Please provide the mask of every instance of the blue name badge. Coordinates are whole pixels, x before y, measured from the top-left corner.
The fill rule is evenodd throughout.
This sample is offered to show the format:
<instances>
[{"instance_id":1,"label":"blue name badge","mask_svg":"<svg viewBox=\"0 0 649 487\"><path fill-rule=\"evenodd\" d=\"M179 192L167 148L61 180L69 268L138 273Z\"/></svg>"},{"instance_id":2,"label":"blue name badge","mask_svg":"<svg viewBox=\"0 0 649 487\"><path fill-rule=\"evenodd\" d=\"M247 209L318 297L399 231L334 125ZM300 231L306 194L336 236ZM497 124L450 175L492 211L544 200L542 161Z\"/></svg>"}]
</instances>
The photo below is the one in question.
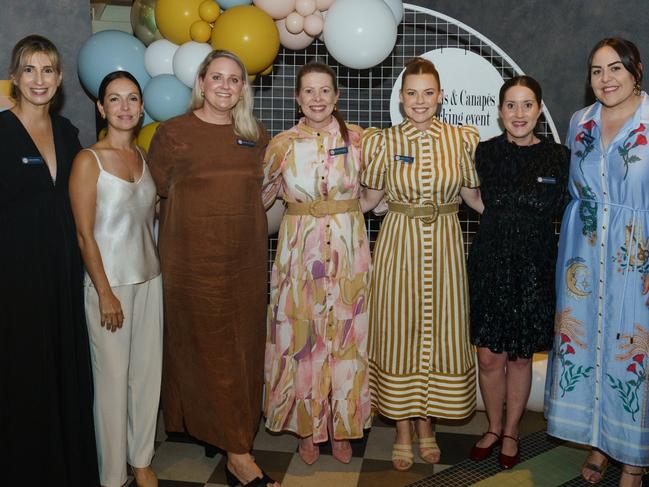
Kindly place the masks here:
<instances>
[{"instance_id":1,"label":"blue name badge","mask_svg":"<svg viewBox=\"0 0 649 487\"><path fill-rule=\"evenodd\" d=\"M537 176L537 182L544 184L556 184L556 178L552 177L543 177L539 176L538 178Z\"/></svg>"},{"instance_id":2,"label":"blue name badge","mask_svg":"<svg viewBox=\"0 0 649 487\"><path fill-rule=\"evenodd\" d=\"M240 146L251 147L255 147L255 143L256 142L243 139L237 139L237 144Z\"/></svg>"},{"instance_id":3,"label":"blue name badge","mask_svg":"<svg viewBox=\"0 0 649 487\"><path fill-rule=\"evenodd\" d=\"M346 146L343 147L333 148L329 150L329 155L334 156L338 155L347 154L348 152L348 147Z\"/></svg>"},{"instance_id":4,"label":"blue name badge","mask_svg":"<svg viewBox=\"0 0 649 487\"><path fill-rule=\"evenodd\" d=\"M398 161L405 163L413 163L414 161L414 157L410 156L400 155L395 155L395 160Z\"/></svg>"},{"instance_id":5,"label":"blue name badge","mask_svg":"<svg viewBox=\"0 0 649 487\"><path fill-rule=\"evenodd\" d=\"M37 165L44 164L45 161L44 161L42 157L38 156L25 156L21 158L21 162L24 164L29 165Z\"/></svg>"}]
</instances>

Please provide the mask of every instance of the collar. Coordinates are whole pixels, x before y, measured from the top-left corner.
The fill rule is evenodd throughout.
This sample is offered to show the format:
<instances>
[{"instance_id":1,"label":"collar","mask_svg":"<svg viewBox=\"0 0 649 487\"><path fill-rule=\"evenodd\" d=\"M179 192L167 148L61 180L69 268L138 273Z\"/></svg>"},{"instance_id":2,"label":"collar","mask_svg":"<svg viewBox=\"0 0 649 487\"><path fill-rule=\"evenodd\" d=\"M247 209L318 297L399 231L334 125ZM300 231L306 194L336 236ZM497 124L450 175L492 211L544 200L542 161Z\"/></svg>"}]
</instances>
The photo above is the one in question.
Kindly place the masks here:
<instances>
[{"instance_id":1,"label":"collar","mask_svg":"<svg viewBox=\"0 0 649 487\"><path fill-rule=\"evenodd\" d=\"M339 125L335 117L332 116L332 119L330 123L324 127L318 129L311 127L307 125L305 117L300 118L297 126L300 131L305 132L315 137L320 136L323 134L332 134L330 135L338 134L340 131Z\"/></svg>"},{"instance_id":2,"label":"collar","mask_svg":"<svg viewBox=\"0 0 649 487\"><path fill-rule=\"evenodd\" d=\"M578 123L579 127L585 125L590 122L591 122L599 126L601 123L601 112L602 106L599 101L585 109ZM641 95L641 102L633 117L634 123L649 123L649 97L646 92L643 91Z\"/></svg>"},{"instance_id":3,"label":"collar","mask_svg":"<svg viewBox=\"0 0 649 487\"><path fill-rule=\"evenodd\" d=\"M400 126L401 130L404 134L410 140L414 140L423 136L424 135L429 135L439 139L441 133L443 124L437 117L433 117L430 127L424 131L419 130L410 120L411 119L406 118L401 122Z\"/></svg>"}]
</instances>

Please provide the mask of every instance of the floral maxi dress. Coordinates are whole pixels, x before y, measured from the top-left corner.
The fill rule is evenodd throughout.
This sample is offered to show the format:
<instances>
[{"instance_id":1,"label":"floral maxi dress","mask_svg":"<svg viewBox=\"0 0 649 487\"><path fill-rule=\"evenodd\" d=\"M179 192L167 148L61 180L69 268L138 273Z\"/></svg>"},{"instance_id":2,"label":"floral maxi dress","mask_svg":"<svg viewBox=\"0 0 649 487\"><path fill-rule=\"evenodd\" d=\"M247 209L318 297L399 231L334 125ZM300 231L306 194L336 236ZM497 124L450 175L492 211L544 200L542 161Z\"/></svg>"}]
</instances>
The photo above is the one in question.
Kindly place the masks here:
<instances>
[{"instance_id":1,"label":"floral maxi dress","mask_svg":"<svg viewBox=\"0 0 649 487\"><path fill-rule=\"evenodd\" d=\"M280 226L277 251L271 277L271 294L268 312L265 366L265 402L266 426L272 431L289 430L302 437L313 435L314 443L328 440L327 423L332 422L335 439L360 438L371 417L368 384L367 334L368 330L367 296L370 265L370 254L364 219L360 212L321 216L303 215L285 215ZM360 145L362 128L349 125L349 144L345 144L336 121L321 130L311 129L302 119L296 126L276 136L268 146L265 162L264 202L268 207L278 195L287 202L357 199L360 195L359 175L361 170Z\"/></svg>"},{"instance_id":2,"label":"floral maxi dress","mask_svg":"<svg viewBox=\"0 0 649 487\"><path fill-rule=\"evenodd\" d=\"M649 465L649 391L647 377L649 346L649 309L645 303L647 296L642 294L643 279L649 270L649 150L647 135L649 124L649 98L643 93L640 107L604 150L600 141L601 105L597 103L576 113L571 121L567 142L571 147L570 191L572 198L563 217L556 271L557 303L554 346L549 358L545 402L549 434L598 448L617 460L630 465Z\"/></svg>"}]
</instances>

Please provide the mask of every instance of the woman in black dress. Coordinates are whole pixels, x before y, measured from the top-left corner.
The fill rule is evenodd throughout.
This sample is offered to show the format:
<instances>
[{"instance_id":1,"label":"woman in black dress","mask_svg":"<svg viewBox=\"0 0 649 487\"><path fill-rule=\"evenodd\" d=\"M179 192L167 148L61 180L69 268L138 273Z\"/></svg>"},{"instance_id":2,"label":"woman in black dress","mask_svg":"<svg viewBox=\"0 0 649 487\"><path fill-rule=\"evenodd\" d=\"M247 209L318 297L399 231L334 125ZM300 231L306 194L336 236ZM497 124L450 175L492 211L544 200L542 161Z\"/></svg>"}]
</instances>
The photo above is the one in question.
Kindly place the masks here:
<instances>
[{"instance_id":1,"label":"woman in black dress","mask_svg":"<svg viewBox=\"0 0 649 487\"><path fill-rule=\"evenodd\" d=\"M4 485L20 485L27 478L38 478L44 484L91 487L99 485L92 414L90 362L82 290L82 268L68 195L68 178L72 160L80 148L76 130L66 118L50 114L50 107L60 85L62 77L58 52L50 40L33 35L20 40L13 50L10 71L16 105L10 110L0 113L0 261L0 330L2 334L0 361L0 451Z\"/></svg>"},{"instance_id":2,"label":"woman in black dress","mask_svg":"<svg viewBox=\"0 0 649 487\"><path fill-rule=\"evenodd\" d=\"M511 468L519 461L518 442L518 426L529 396L532 374L532 355L536 352L550 349L552 343L554 314L554 271L557 248L554 221L567 200L568 150L563 146L538 136L534 132L542 107L541 87L532 77L518 76L505 82L499 93L499 112L505 131L502 135L479 144L476 153L476 166L481 182L481 191L484 207L479 230L472 244L468 264L471 311L471 340L478 348L479 382L489 422L489 429L473 447L470 456L473 460L481 460L490 455L494 446L502 441L499 462L502 468ZM506 403L506 412L503 419L503 403Z\"/></svg>"}]
</instances>

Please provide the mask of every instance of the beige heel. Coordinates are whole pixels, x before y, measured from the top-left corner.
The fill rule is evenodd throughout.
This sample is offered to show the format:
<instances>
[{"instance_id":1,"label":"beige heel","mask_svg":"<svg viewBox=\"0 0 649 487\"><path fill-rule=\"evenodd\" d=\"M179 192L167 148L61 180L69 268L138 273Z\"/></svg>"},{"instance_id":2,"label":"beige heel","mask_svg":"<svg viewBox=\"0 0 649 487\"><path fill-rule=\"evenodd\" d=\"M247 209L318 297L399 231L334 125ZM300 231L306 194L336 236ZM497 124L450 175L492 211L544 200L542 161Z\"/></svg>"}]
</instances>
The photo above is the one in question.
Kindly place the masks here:
<instances>
[{"instance_id":1,"label":"beige heel","mask_svg":"<svg viewBox=\"0 0 649 487\"><path fill-rule=\"evenodd\" d=\"M396 442L393 446L392 455L392 459L393 465L395 469L401 471L405 471L411 468L414 463L414 455L412 445L396 444ZM405 466L398 465L399 460L405 462Z\"/></svg>"}]
</instances>

